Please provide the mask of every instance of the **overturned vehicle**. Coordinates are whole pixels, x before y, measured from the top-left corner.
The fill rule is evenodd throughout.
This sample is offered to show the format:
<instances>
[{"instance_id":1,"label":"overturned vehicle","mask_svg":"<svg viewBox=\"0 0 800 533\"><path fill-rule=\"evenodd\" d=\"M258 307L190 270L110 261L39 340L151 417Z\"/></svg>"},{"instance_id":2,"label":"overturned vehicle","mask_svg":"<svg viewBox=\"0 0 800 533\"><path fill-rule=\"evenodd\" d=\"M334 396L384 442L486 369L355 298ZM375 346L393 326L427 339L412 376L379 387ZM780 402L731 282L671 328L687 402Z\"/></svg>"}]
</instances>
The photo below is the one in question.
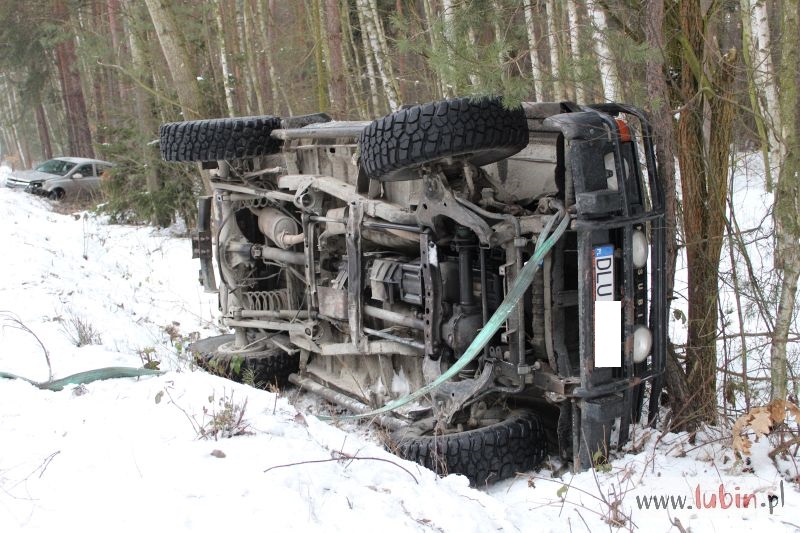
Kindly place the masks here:
<instances>
[{"instance_id":1,"label":"overturned vehicle","mask_svg":"<svg viewBox=\"0 0 800 533\"><path fill-rule=\"evenodd\" d=\"M550 452L571 460L575 469L587 468L627 441L630 423L640 420L647 397L649 418L656 413L665 360L664 227L663 204L648 121L637 109L617 104L527 103L508 109L498 100L463 98L407 107L373 122L339 122L321 114L281 119L267 116L177 122L161 125L161 150L164 160L201 162L211 175L214 195L201 199L194 250L201 263L200 278L207 290L218 290L222 321L233 333L197 342L191 347L206 368L259 385L294 383L340 406L335 416L363 417L388 427L393 452L443 473L462 473L478 486L534 468Z\"/></svg>"}]
</instances>

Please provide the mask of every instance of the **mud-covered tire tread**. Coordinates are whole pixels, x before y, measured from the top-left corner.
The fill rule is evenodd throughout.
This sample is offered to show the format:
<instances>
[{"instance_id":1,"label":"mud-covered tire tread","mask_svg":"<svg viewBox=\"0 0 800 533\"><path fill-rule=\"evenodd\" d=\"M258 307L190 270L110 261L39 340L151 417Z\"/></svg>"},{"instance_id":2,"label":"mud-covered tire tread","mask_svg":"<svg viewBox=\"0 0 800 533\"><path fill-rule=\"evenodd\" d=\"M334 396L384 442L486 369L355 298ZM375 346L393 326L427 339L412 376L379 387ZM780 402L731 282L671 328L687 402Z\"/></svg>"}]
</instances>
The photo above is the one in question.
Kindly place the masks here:
<instances>
[{"instance_id":1,"label":"mud-covered tire tread","mask_svg":"<svg viewBox=\"0 0 800 533\"><path fill-rule=\"evenodd\" d=\"M160 150L162 158L166 161L177 162L200 162L241 159L277 153L281 148L280 141L271 137L270 132L281 127L281 119L273 116L242 117L211 119L166 123L160 126Z\"/></svg>"},{"instance_id":2,"label":"mud-covered tire tread","mask_svg":"<svg viewBox=\"0 0 800 533\"><path fill-rule=\"evenodd\" d=\"M477 165L484 165L514 154L527 145L529 138L526 118L522 107L506 109L498 98L457 98L441 101L411 106L374 121L364 129L359 139L359 147L363 168L369 178L377 179L390 172L429 163L445 157L472 154L467 159Z\"/></svg>"},{"instance_id":3,"label":"mud-covered tire tread","mask_svg":"<svg viewBox=\"0 0 800 533\"><path fill-rule=\"evenodd\" d=\"M395 453L403 458L414 461L440 474L461 474L467 477L473 486L481 486L501 480L534 468L543 460L546 454L546 438L539 418L530 411L513 411L504 421L483 428L438 436L403 436L403 430L392 432L391 439Z\"/></svg>"},{"instance_id":4,"label":"mud-covered tire tread","mask_svg":"<svg viewBox=\"0 0 800 533\"><path fill-rule=\"evenodd\" d=\"M193 354L197 365L209 372L241 383L243 376L248 369L253 369L253 380L256 384L261 383L266 387L273 385L283 389L288 383L289 375L299 371L299 354L291 355L276 347L271 347L255 355L241 354L242 362L237 371L232 367L231 363L234 356L219 353L218 348L223 344L234 340L234 335L223 335L198 341L189 345L189 351Z\"/></svg>"}]
</instances>

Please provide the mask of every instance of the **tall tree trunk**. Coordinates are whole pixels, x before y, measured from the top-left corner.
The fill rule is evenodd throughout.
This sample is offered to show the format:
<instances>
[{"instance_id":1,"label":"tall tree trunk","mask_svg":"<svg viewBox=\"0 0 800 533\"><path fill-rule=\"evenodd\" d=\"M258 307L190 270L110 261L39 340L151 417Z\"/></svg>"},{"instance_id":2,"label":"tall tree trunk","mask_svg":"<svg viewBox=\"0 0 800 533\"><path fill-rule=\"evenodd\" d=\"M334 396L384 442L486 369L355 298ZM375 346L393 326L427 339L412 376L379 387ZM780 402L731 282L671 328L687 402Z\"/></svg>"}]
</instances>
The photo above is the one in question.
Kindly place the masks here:
<instances>
[{"instance_id":1,"label":"tall tree trunk","mask_svg":"<svg viewBox=\"0 0 800 533\"><path fill-rule=\"evenodd\" d=\"M129 32L129 44L133 71L137 76L138 83L133 85L134 107L140 130L149 136L158 131L158 120L154 111L156 105L153 95L149 90L153 84L153 64L146 51L146 35ZM153 202L151 223L162 227L170 224L172 213L168 212L164 205L156 204L158 193L163 189L163 179L159 172L158 157L158 150L150 143L141 143L139 155L145 175L145 186ZM138 11L145 9L143 5L132 8Z\"/></svg>"},{"instance_id":2,"label":"tall tree trunk","mask_svg":"<svg viewBox=\"0 0 800 533\"><path fill-rule=\"evenodd\" d=\"M366 18L364 12L359 8L357 12L363 49L368 81L372 111L373 114L378 114L382 112L382 107L380 104L380 97L377 84L377 76L375 70L374 54L372 50L372 45L367 35L366 24Z\"/></svg>"},{"instance_id":3,"label":"tall tree trunk","mask_svg":"<svg viewBox=\"0 0 800 533\"><path fill-rule=\"evenodd\" d=\"M145 0L149 12L160 44L167 62L185 119L190 120L208 117L208 106L203 97L197 82L197 69L191 55L182 38L181 29L167 0Z\"/></svg>"},{"instance_id":4,"label":"tall tree trunk","mask_svg":"<svg viewBox=\"0 0 800 533\"><path fill-rule=\"evenodd\" d=\"M267 64L273 101L272 102L273 114L280 115L281 108L278 102L279 96L284 100L288 115L293 115L291 103L282 90L278 82L278 75L275 66L275 62L274 51L276 50L275 27L275 19L277 8L274 0L269 0L267 6L267 12L263 14L263 3L259 2L259 9L262 10L261 19L266 27L262 29L266 37L266 51L265 56L269 64Z\"/></svg>"},{"instance_id":5,"label":"tall tree trunk","mask_svg":"<svg viewBox=\"0 0 800 533\"><path fill-rule=\"evenodd\" d=\"M386 97L391 111L397 110L400 105L399 96L391 65L391 59L388 54L385 35L377 10L375 0L357 0L358 9L363 20L362 33L366 33L366 40L369 44L369 50L372 54L383 85L384 93Z\"/></svg>"},{"instance_id":6,"label":"tall tree trunk","mask_svg":"<svg viewBox=\"0 0 800 533\"><path fill-rule=\"evenodd\" d=\"M209 106L203 97L197 79L197 70L187 47L183 41L179 26L166 0L145 0L149 12L173 81L183 113L184 119L189 120L207 118ZM207 194L211 194L212 190L209 173L201 169L200 174L203 186Z\"/></svg>"},{"instance_id":7,"label":"tall tree trunk","mask_svg":"<svg viewBox=\"0 0 800 533\"><path fill-rule=\"evenodd\" d=\"M70 36L55 45L58 71L59 70L65 109L69 125L68 130L69 148L72 156L94 157L91 132L88 120L88 115L75 49L74 39ZM53 13L56 20L63 26L68 26L70 21L65 0L55 0L53 6Z\"/></svg>"},{"instance_id":8,"label":"tall tree trunk","mask_svg":"<svg viewBox=\"0 0 800 533\"><path fill-rule=\"evenodd\" d=\"M580 103L586 103L585 90L586 81L581 68L582 58L580 43L581 26L578 15L578 12L575 0L567 0L567 9L566 26L568 31L571 51L571 61L573 65L572 72L573 83L575 92L575 100Z\"/></svg>"},{"instance_id":9,"label":"tall tree trunk","mask_svg":"<svg viewBox=\"0 0 800 533\"><path fill-rule=\"evenodd\" d=\"M781 125L781 119L775 74L772 59L769 20L764 0L741 0L743 57L747 71L750 99L763 154L768 189L772 189L774 182L772 174L774 166L780 168L784 155L784 139L786 134Z\"/></svg>"},{"instance_id":10,"label":"tall tree trunk","mask_svg":"<svg viewBox=\"0 0 800 533\"><path fill-rule=\"evenodd\" d=\"M120 17L121 11L120 0L106 0L106 11L112 47L112 57L116 58L117 64L122 65L127 64L130 60L127 40L123 23ZM129 87L127 81L122 79L115 73L109 73L111 83L109 84L108 91L113 102L128 102L128 97Z\"/></svg>"},{"instance_id":11,"label":"tall tree trunk","mask_svg":"<svg viewBox=\"0 0 800 533\"><path fill-rule=\"evenodd\" d=\"M775 194L774 216L776 237L775 264L782 276L779 300L771 350L771 399L785 399L787 395L787 357L786 350L790 328L795 310L798 281L800 274L800 189L800 71L800 30L798 19L800 15L800 0L784 0L782 7L781 69L778 78L781 90L780 95L781 100L779 110L784 130L786 146Z\"/></svg>"},{"instance_id":12,"label":"tall tree trunk","mask_svg":"<svg viewBox=\"0 0 800 533\"><path fill-rule=\"evenodd\" d=\"M654 141L659 172L665 195L666 253L666 293L668 299L672 299L674 285L677 254L677 204L675 162L677 151L675 143L674 113L671 107L669 91L667 84L667 70L662 53L649 54L645 67L647 94L650 105L649 111L655 137ZM651 50L666 51L664 32L664 0L645 0L645 9L646 13L644 31L646 42ZM666 374L666 383L674 410L678 414L679 406L689 406L689 395L686 375L675 359L674 350L670 344ZM650 413L651 418L656 414Z\"/></svg>"},{"instance_id":13,"label":"tall tree trunk","mask_svg":"<svg viewBox=\"0 0 800 533\"><path fill-rule=\"evenodd\" d=\"M348 75L345 82L350 86L350 91L355 102L357 113L354 115L363 118L371 116L369 110L369 102L364 96L364 81L363 76L364 68L362 68L359 51L364 49L362 40L362 46L358 45L354 36L349 12L345 10L340 17L341 25L347 45L343 49L343 56L345 67L345 72L351 73L354 72L358 74L354 75Z\"/></svg>"},{"instance_id":14,"label":"tall tree trunk","mask_svg":"<svg viewBox=\"0 0 800 533\"><path fill-rule=\"evenodd\" d=\"M347 105L346 98L347 98L345 78L344 59L343 60L340 4L339 0L326 0L326 27L328 38L328 45L329 54L328 61L330 77L331 110L336 115L340 115L345 112Z\"/></svg>"},{"instance_id":15,"label":"tall tree trunk","mask_svg":"<svg viewBox=\"0 0 800 533\"><path fill-rule=\"evenodd\" d=\"M226 32L225 18L223 0L216 0L214 10L217 29L217 44L219 48L219 57L222 74L223 87L227 112L228 117L232 117L236 115L236 107L234 101L233 74L231 71L228 59L228 53L225 36Z\"/></svg>"},{"instance_id":16,"label":"tall tree trunk","mask_svg":"<svg viewBox=\"0 0 800 533\"><path fill-rule=\"evenodd\" d=\"M24 137L20 135L16 119L11 122L11 135L13 139L13 147L21 164L22 168L29 168L32 162ZM14 87L7 87L6 93L6 97L10 116L14 117L20 115L16 99Z\"/></svg>"},{"instance_id":17,"label":"tall tree trunk","mask_svg":"<svg viewBox=\"0 0 800 533\"><path fill-rule=\"evenodd\" d=\"M254 101L249 112L252 114L264 114L264 102L262 92L260 89L261 82L259 72L258 57L266 53L266 51L259 51L262 44L255 31L256 17L252 4L242 5L242 9L247 10L244 22L245 45L243 51L245 55L249 80L247 84L249 100Z\"/></svg>"},{"instance_id":18,"label":"tall tree trunk","mask_svg":"<svg viewBox=\"0 0 800 533\"><path fill-rule=\"evenodd\" d=\"M563 73L563 64L560 51L562 47L560 43L561 25L560 25L555 0L547 0L546 5L546 12L545 16L548 22L548 40L550 51L550 56L551 70L553 78L553 92L555 100L566 100L567 98Z\"/></svg>"},{"instance_id":19,"label":"tall tree trunk","mask_svg":"<svg viewBox=\"0 0 800 533\"><path fill-rule=\"evenodd\" d=\"M405 89L408 81L407 72L408 53L400 50L395 53L397 61L397 76L399 92L402 98L406 100L409 96ZM403 5L403 0L395 0L395 15L398 20L406 20L406 17ZM413 11L413 7L409 10Z\"/></svg>"},{"instance_id":20,"label":"tall tree trunk","mask_svg":"<svg viewBox=\"0 0 800 533\"><path fill-rule=\"evenodd\" d=\"M614 59L608 44L608 28L604 8L593 1L589 6L596 32L594 32L595 53L597 57L601 76L601 82L604 100L613 102L619 100L619 77ZM659 24L663 25L663 1L661 6L652 6L648 0L645 19L645 25ZM654 48L652 43L650 47L656 54L664 50L663 34L660 38L662 48ZM646 68L657 62L663 65L663 60L659 59L649 59ZM658 9L662 22L657 22L652 9ZM663 84L664 96L667 97L665 81ZM652 81L648 81L648 92L650 92ZM657 67L662 71L661 77L663 78L663 68ZM650 38L655 36L651 35L647 37L649 43ZM661 87L656 92L662 92Z\"/></svg>"},{"instance_id":21,"label":"tall tree trunk","mask_svg":"<svg viewBox=\"0 0 800 533\"><path fill-rule=\"evenodd\" d=\"M320 111L328 111L328 89L327 70L325 64L325 38L323 33L321 17L321 5L320 0L311 0L310 5L306 4L310 12L308 16L310 20L313 39L316 79L316 85L317 107Z\"/></svg>"},{"instance_id":22,"label":"tall tree trunk","mask_svg":"<svg viewBox=\"0 0 800 533\"><path fill-rule=\"evenodd\" d=\"M507 38L506 33L500 23L499 17L493 15L494 40L504 44L498 52L497 60L498 68L500 72L502 85L505 86L508 79L508 71L507 64L509 63L508 48L506 44ZM475 29L472 25L470 28L470 42L476 44L475 49L478 50L480 46L475 35ZM503 7L499 0L495 0L492 11L496 13L503 13Z\"/></svg>"},{"instance_id":23,"label":"tall tree trunk","mask_svg":"<svg viewBox=\"0 0 800 533\"><path fill-rule=\"evenodd\" d=\"M95 110L94 121L96 126L95 133L95 141L101 144L106 143L106 133L109 123L107 112L107 97L106 93L112 84L109 70L93 68L87 66L83 71L91 73L93 104ZM105 3L93 2L92 7L93 12L92 17L89 21L89 25L99 28L104 27L104 22L107 18L107 14L104 11Z\"/></svg>"},{"instance_id":24,"label":"tall tree trunk","mask_svg":"<svg viewBox=\"0 0 800 533\"><path fill-rule=\"evenodd\" d=\"M524 5L524 12L529 48L529 54L535 95L535 99L541 101L545 101L544 88L544 75L542 65L539 59L538 51L539 47L539 40L536 34L536 19L542 16L538 0L525 0Z\"/></svg>"},{"instance_id":25,"label":"tall tree trunk","mask_svg":"<svg viewBox=\"0 0 800 533\"><path fill-rule=\"evenodd\" d=\"M232 36L230 50L230 58L232 59L234 78L234 91L237 114L252 114L247 91L247 76L245 72L247 68L247 63L245 55L245 47L248 45L245 37L245 22L243 4L243 0L231 0L228 10L229 13L234 13L229 18L228 31Z\"/></svg>"},{"instance_id":26,"label":"tall tree trunk","mask_svg":"<svg viewBox=\"0 0 800 533\"><path fill-rule=\"evenodd\" d=\"M426 24L426 28L430 38L429 42L434 55L439 55L442 39L439 38L434 30L435 26L435 21L437 17L435 9L430 0L422 0ZM438 98L447 97L450 92L450 83L449 76L441 70L433 73L437 81L438 94L434 95ZM445 14L447 11L447 7L451 2L451 0L443 0L445 7ZM445 28L447 28L447 22L445 18ZM445 47L448 45L444 43Z\"/></svg>"},{"instance_id":27,"label":"tall tree trunk","mask_svg":"<svg viewBox=\"0 0 800 533\"><path fill-rule=\"evenodd\" d=\"M756 84L764 89L765 113L771 134L770 139L770 152L775 162L781 161L784 148L781 141L788 133L782 126L781 116L778 97L778 84L775 79L771 53L772 49L772 42L766 3L766 0L754 0L751 20L753 34L756 38L754 50L758 67L754 73ZM784 27L784 40L792 38L786 34L788 28ZM785 21L791 31L791 17ZM793 26L797 27L796 19Z\"/></svg>"},{"instance_id":28,"label":"tall tree trunk","mask_svg":"<svg viewBox=\"0 0 800 533\"><path fill-rule=\"evenodd\" d=\"M35 109L37 128L42 149L42 155L45 160L51 159L53 156L52 148L50 140L50 135L43 104L38 102Z\"/></svg>"},{"instance_id":29,"label":"tall tree trunk","mask_svg":"<svg viewBox=\"0 0 800 533\"><path fill-rule=\"evenodd\" d=\"M732 89L735 49L725 55L718 67L710 64L711 58L719 55L703 31L708 25L702 14L699 0L681 0L679 16L681 28L681 95L685 104L681 111L678 126L679 159L682 189L684 227L687 238L688 282L689 286L688 305L687 374L692 397L692 410L698 421L716 423L716 347L718 316L718 273L725 221L728 168L734 111Z\"/></svg>"}]
</instances>

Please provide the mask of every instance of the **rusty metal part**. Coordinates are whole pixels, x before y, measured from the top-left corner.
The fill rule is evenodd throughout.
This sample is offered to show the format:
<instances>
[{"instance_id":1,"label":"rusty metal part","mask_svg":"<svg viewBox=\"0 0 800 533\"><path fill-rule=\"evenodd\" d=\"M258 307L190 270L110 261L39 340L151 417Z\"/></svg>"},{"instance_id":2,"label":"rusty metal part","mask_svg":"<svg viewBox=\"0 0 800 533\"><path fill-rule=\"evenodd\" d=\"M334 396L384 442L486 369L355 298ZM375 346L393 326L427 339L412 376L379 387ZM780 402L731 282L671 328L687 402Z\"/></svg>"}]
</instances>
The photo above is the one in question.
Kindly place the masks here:
<instances>
[{"instance_id":1,"label":"rusty metal part","mask_svg":"<svg viewBox=\"0 0 800 533\"><path fill-rule=\"evenodd\" d=\"M296 374L292 374L288 377L290 382L331 402L339 406L357 413L365 413L369 411L370 407L350 397L326 387L308 378L300 376ZM393 431L404 428L407 424L393 416L385 415L381 415L374 418L375 422Z\"/></svg>"},{"instance_id":2,"label":"rusty metal part","mask_svg":"<svg viewBox=\"0 0 800 533\"><path fill-rule=\"evenodd\" d=\"M459 224L472 230L483 245L494 245L493 231L484 219L477 214L461 205L448 185L445 176L440 172L434 172L423 176L423 199L416 211L416 219L420 225L436 230L436 218L445 217L455 221Z\"/></svg>"}]
</instances>

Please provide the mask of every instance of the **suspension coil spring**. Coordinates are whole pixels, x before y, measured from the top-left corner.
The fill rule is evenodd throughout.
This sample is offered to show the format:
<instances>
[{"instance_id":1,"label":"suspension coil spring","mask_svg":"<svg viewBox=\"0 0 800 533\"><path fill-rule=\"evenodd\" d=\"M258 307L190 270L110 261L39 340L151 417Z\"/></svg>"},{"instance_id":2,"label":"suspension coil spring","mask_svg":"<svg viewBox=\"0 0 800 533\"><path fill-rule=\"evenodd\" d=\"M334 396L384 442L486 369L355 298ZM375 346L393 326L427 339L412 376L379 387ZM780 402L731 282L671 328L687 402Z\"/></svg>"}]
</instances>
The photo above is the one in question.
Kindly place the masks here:
<instances>
[{"instance_id":1,"label":"suspension coil spring","mask_svg":"<svg viewBox=\"0 0 800 533\"><path fill-rule=\"evenodd\" d=\"M279 310L289 308L289 294L288 289L281 289L270 291L257 291L245 292L242 294L247 305L250 310Z\"/></svg>"},{"instance_id":2,"label":"suspension coil spring","mask_svg":"<svg viewBox=\"0 0 800 533\"><path fill-rule=\"evenodd\" d=\"M260 197L262 198L256 198L245 200L238 200L233 203L234 210L248 209L246 208L258 209L270 206L271 204L270 200L266 198Z\"/></svg>"}]
</instances>

